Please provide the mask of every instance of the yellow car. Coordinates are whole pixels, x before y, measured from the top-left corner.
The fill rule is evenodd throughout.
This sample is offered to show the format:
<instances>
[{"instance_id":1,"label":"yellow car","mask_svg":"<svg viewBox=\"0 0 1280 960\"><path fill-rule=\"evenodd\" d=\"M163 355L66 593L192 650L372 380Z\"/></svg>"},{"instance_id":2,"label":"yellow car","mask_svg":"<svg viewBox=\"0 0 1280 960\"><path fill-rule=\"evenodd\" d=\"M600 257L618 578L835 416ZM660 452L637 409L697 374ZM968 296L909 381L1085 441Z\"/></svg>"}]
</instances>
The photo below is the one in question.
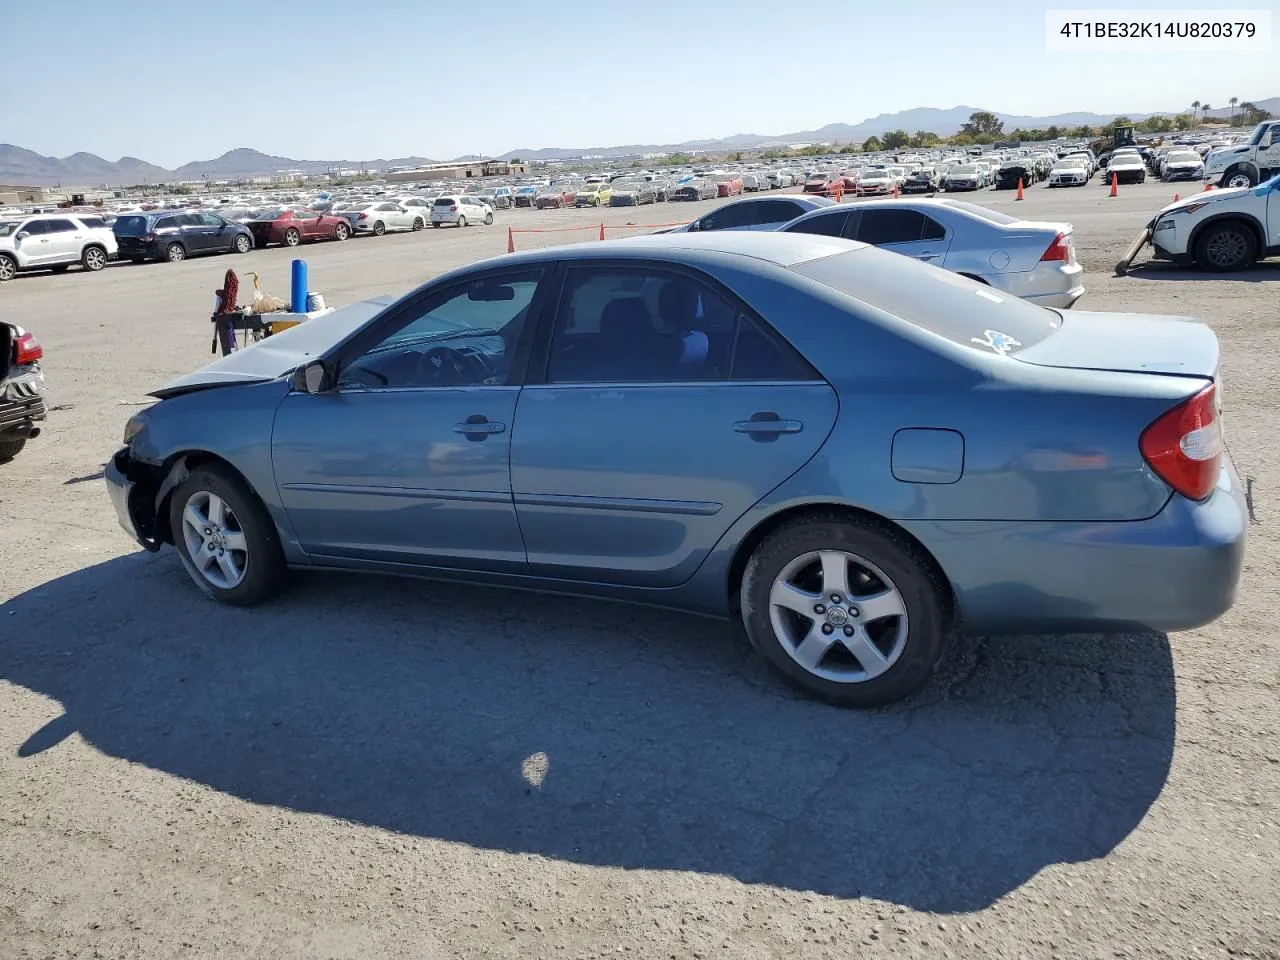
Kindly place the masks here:
<instances>
[{"instance_id":1,"label":"yellow car","mask_svg":"<svg viewBox=\"0 0 1280 960\"><path fill-rule=\"evenodd\" d=\"M612 196L612 189L609 184L601 183L590 183L585 185L575 194L574 207L599 206L608 204Z\"/></svg>"}]
</instances>

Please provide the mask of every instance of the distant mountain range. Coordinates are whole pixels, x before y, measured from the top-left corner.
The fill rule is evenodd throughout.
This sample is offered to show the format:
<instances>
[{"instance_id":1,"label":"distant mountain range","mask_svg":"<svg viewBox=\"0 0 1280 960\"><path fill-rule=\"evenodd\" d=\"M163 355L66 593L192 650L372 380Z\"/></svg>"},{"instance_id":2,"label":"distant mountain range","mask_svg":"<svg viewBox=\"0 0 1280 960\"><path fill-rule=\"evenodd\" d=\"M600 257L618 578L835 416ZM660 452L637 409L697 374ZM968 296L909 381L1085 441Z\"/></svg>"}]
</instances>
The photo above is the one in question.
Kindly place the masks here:
<instances>
[{"instance_id":1,"label":"distant mountain range","mask_svg":"<svg viewBox=\"0 0 1280 960\"><path fill-rule=\"evenodd\" d=\"M47 157L11 144L0 144L0 184L81 186L124 185L192 180L268 176L287 170L300 170L310 174L363 169L382 170L392 167L414 167L435 162L421 156L365 160L301 160L264 154L249 148L234 149L213 160L189 162L172 171L131 156L113 162L83 151L64 158ZM947 136L959 129L979 107L957 106L949 109L919 108L879 115L854 124L832 123L817 129L774 135L744 133L718 139L693 140L672 144L630 144L617 146L522 148L499 154L495 159L552 159L588 156L613 157L675 152L720 152L808 142L855 142L899 128L911 133L924 130ZM1005 129L1105 124L1120 114L1138 121L1154 114L1146 113L1101 114L1078 112L1046 116L1013 115L993 111L1003 121ZM1280 97L1253 101L1258 108L1280 115ZM1227 119L1231 108L1223 106L1208 113L1214 119ZM1168 116L1180 111L1160 111Z\"/></svg>"}]
</instances>

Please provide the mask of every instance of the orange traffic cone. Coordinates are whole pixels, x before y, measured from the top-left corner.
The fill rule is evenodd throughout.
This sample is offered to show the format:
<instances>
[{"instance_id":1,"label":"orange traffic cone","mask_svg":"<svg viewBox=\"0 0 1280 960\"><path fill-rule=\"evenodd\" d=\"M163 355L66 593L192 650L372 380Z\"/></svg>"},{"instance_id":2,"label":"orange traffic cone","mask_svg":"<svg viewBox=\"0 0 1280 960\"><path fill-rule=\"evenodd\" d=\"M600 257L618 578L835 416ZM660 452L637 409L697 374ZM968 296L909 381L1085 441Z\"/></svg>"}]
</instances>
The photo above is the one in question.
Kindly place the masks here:
<instances>
[{"instance_id":1,"label":"orange traffic cone","mask_svg":"<svg viewBox=\"0 0 1280 960\"><path fill-rule=\"evenodd\" d=\"M1020 177L1017 184L1017 191L1015 200L1020 201L1024 199L1024 186L1023 179Z\"/></svg>"},{"instance_id":2,"label":"orange traffic cone","mask_svg":"<svg viewBox=\"0 0 1280 960\"><path fill-rule=\"evenodd\" d=\"M1114 198L1118 196L1118 175L1113 172L1111 183L1111 187L1109 196Z\"/></svg>"},{"instance_id":3,"label":"orange traffic cone","mask_svg":"<svg viewBox=\"0 0 1280 960\"><path fill-rule=\"evenodd\" d=\"M1174 204L1175 203L1180 201L1180 195L1176 191L1173 200Z\"/></svg>"},{"instance_id":4,"label":"orange traffic cone","mask_svg":"<svg viewBox=\"0 0 1280 960\"><path fill-rule=\"evenodd\" d=\"M605 225L601 222L600 227L599 239L603 242L606 238L605 233Z\"/></svg>"},{"instance_id":5,"label":"orange traffic cone","mask_svg":"<svg viewBox=\"0 0 1280 960\"><path fill-rule=\"evenodd\" d=\"M516 252L515 250L513 230L510 226L508 229L508 253L512 253Z\"/></svg>"},{"instance_id":6,"label":"orange traffic cone","mask_svg":"<svg viewBox=\"0 0 1280 960\"><path fill-rule=\"evenodd\" d=\"M1210 192L1213 188L1213 184L1207 181L1204 188L1204 192Z\"/></svg>"}]
</instances>

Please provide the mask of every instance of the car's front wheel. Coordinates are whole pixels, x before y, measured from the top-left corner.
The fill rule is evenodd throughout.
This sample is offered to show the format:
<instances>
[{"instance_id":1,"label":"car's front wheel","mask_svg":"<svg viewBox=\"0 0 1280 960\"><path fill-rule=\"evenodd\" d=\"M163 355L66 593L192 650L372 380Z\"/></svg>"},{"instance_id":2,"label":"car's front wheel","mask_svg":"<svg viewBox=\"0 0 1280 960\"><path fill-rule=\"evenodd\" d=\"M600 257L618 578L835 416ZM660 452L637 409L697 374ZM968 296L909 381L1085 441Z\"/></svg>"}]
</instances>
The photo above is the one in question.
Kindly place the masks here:
<instances>
[{"instance_id":1,"label":"car's front wheel","mask_svg":"<svg viewBox=\"0 0 1280 960\"><path fill-rule=\"evenodd\" d=\"M494 221L494 216L492 212L487 212L484 219L484 223L491 226Z\"/></svg>"},{"instance_id":2,"label":"car's front wheel","mask_svg":"<svg viewBox=\"0 0 1280 960\"><path fill-rule=\"evenodd\" d=\"M923 684L942 655L948 626L945 592L919 548L900 535L876 525L860 523L835 513L802 519L776 530L761 542L747 564L741 588L742 619L753 646L793 684L811 695L841 706L873 706L901 699Z\"/></svg>"},{"instance_id":3,"label":"car's front wheel","mask_svg":"<svg viewBox=\"0 0 1280 960\"><path fill-rule=\"evenodd\" d=\"M419 231L423 229L425 225L423 219L420 217L418 217L413 220L412 229L414 232Z\"/></svg>"},{"instance_id":4,"label":"car's front wheel","mask_svg":"<svg viewBox=\"0 0 1280 960\"><path fill-rule=\"evenodd\" d=\"M1240 221L1227 221L1210 225L1199 236L1195 245L1195 258L1200 268L1215 272L1229 272L1242 269L1252 264L1257 258L1257 241L1251 229Z\"/></svg>"},{"instance_id":5,"label":"car's front wheel","mask_svg":"<svg viewBox=\"0 0 1280 960\"><path fill-rule=\"evenodd\" d=\"M18 269L17 261L12 257L6 255L0 254L0 282L11 280L17 275Z\"/></svg>"},{"instance_id":6,"label":"car's front wheel","mask_svg":"<svg viewBox=\"0 0 1280 960\"><path fill-rule=\"evenodd\" d=\"M1248 170L1241 170L1237 169L1224 176L1222 180L1221 186L1228 188L1245 188L1257 185L1254 178Z\"/></svg>"},{"instance_id":7,"label":"car's front wheel","mask_svg":"<svg viewBox=\"0 0 1280 960\"><path fill-rule=\"evenodd\" d=\"M335 231L334 238L338 241L345 241L350 235L350 227L345 223L340 223L335 226Z\"/></svg>"},{"instance_id":8,"label":"car's front wheel","mask_svg":"<svg viewBox=\"0 0 1280 960\"><path fill-rule=\"evenodd\" d=\"M232 605L249 605L266 599L281 590L285 577L285 566L278 534L263 504L230 469L214 463L196 468L171 496L169 517L175 546L191 579L208 597Z\"/></svg>"}]
</instances>

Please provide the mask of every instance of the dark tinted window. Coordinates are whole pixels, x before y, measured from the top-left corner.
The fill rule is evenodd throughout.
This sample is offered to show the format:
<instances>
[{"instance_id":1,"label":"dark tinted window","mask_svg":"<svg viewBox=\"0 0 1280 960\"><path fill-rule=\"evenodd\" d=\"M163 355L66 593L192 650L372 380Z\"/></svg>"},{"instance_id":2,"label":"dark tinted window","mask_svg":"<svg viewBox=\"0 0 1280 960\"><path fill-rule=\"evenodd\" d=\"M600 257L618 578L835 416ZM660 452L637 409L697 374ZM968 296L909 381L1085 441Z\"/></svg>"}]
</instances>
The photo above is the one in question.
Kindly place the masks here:
<instances>
[{"instance_id":1,"label":"dark tinted window","mask_svg":"<svg viewBox=\"0 0 1280 960\"><path fill-rule=\"evenodd\" d=\"M53 219L46 221L48 233L58 233L73 232L78 229L77 225L72 221L64 219Z\"/></svg>"},{"instance_id":2,"label":"dark tinted window","mask_svg":"<svg viewBox=\"0 0 1280 960\"><path fill-rule=\"evenodd\" d=\"M935 220L927 216L923 216L923 230L921 239L926 240L942 240L945 236L945 228Z\"/></svg>"},{"instance_id":3,"label":"dark tinted window","mask_svg":"<svg viewBox=\"0 0 1280 960\"><path fill-rule=\"evenodd\" d=\"M796 218L806 211L800 204L790 200L777 199L761 200L757 205L757 214L754 220L755 224L781 224Z\"/></svg>"},{"instance_id":4,"label":"dark tinted window","mask_svg":"<svg viewBox=\"0 0 1280 960\"><path fill-rule=\"evenodd\" d=\"M225 226L225 222L219 217L215 215L207 213L199 214L200 223L207 228L220 228Z\"/></svg>"},{"instance_id":5,"label":"dark tinted window","mask_svg":"<svg viewBox=\"0 0 1280 960\"><path fill-rule=\"evenodd\" d=\"M862 242L878 245L912 242L921 240L925 217L917 211L898 209L868 209L863 212L858 229L857 239Z\"/></svg>"},{"instance_id":6,"label":"dark tinted window","mask_svg":"<svg viewBox=\"0 0 1280 960\"><path fill-rule=\"evenodd\" d=\"M542 271L534 270L454 286L424 299L419 309L407 311L393 329L385 332L381 340L342 368L340 383L352 387L379 388L409 388L502 385L509 381L511 360L523 331Z\"/></svg>"},{"instance_id":7,"label":"dark tinted window","mask_svg":"<svg viewBox=\"0 0 1280 960\"><path fill-rule=\"evenodd\" d=\"M741 202L726 205L700 218L698 224L699 230L720 230L747 226L760 222L757 218L761 204L756 202Z\"/></svg>"},{"instance_id":8,"label":"dark tinted window","mask_svg":"<svg viewBox=\"0 0 1280 960\"><path fill-rule=\"evenodd\" d=\"M33 236L45 234L49 232L47 222L43 220L32 220L22 226L18 232L24 232Z\"/></svg>"},{"instance_id":9,"label":"dark tinted window","mask_svg":"<svg viewBox=\"0 0 1280 960\"><path fill-rule=\"evenodd\" d=\"M203 227L204 223L201 214L189 213L181 215L178 219L183 226L192 227Z\"/></svg>"},{"instance_id":10,"label":"dark tinted window","mask_svg":"<svg viewBox=\"0 0 1280 960\"><path fill-rule=\"evenodd\" d=\"M119 236L141 236L148 232L148 226L147 217L136 215L124 215L117 218L112 226L113 232Z\"/></svg>"},{"instance_id":11,"label":"dark tinted window","mask_svg":"<svg viewBox=\"0 0 1280 960\"><path fill-rule=\"evenodd\" d=\"M748 315L743 314L740 319L733 359L731 375L734 381L773 380L808 380L816 378L816 374L805 360L788 344L771 331L767 331Z\"/></svg>"},{"instance_id":12,"label":"dark tinted window","mask_svg":"<svg viewBox=\"0 0 1280 960\"><path fill-rule=\"evenodd\" d=\"M1060 314L947 271L928 269L911 258L862 249L800 264L792 268L796 273L818 281L853 298L962 345L980 350L1016 353L1050 336L1063 322Z\"/></svg>"},{"instance_id":13,"label":"dark tinted window","mask_svg":"<svg viewBox=\"0 0 1280 960\"><path fill-rule=\"evenodd\" d=\"M718 380L726 377L739 313L737 307L710 285L687 275L655 268L579 267L570 271L554 324L547 375L548 382L669 382Z\"/></svg>"},{"instance_id":14,"label":"dark tinted window","mask_svg":"<svg viewBox=\"0 0 1280 960\"><path fill-rule=\"evenodd\" d=\"M104 228L108 225L102 217L95 217L83 216L78 219L87 227L95 229Z\"/></svg>"},{"instance_id":15,"label":"dark tinted window","mask_svg":"<svg viewBox=\"0 0 1280 960\"><path fill-rule=\"evenodd\" d=\"M320 218L320 214L310 211L294 211L293 215L293 219L298 220L317 220Z\"/></svg>"},{"instance_id":16,"label":"dark tinted window","mask_svg":"<svg viewBox=\"0 0 1280 960\"><path fill-rule=\"evenodd\" d=\"M434 206L443 207L451 207L455 202L454 198L450 197L439 197L434 202Z\"/></svg>"},{"instance_id":17,"label":"dark tinted window","mask_svg":"<svg viewBox=\"0 0 1280 960\"><path fill-rule=\"evenodd\" d=\"M180 227L180 218L176 216L167 216L159 219L156 223L155 229L158 230L174 229Z\"/></svg>"},{"instance_id":18,"label":"dark tinted window","mask_svg":"<svg viewBox=\"0 0 1280 960\"><path fill-rule=\"evenodd\" d=\"M809 234L836 237L845 237L846 226L854 214L853 211L839 211L810 217L787 228L787 232L797 232Z\"/></svg>"}]
</instances>

